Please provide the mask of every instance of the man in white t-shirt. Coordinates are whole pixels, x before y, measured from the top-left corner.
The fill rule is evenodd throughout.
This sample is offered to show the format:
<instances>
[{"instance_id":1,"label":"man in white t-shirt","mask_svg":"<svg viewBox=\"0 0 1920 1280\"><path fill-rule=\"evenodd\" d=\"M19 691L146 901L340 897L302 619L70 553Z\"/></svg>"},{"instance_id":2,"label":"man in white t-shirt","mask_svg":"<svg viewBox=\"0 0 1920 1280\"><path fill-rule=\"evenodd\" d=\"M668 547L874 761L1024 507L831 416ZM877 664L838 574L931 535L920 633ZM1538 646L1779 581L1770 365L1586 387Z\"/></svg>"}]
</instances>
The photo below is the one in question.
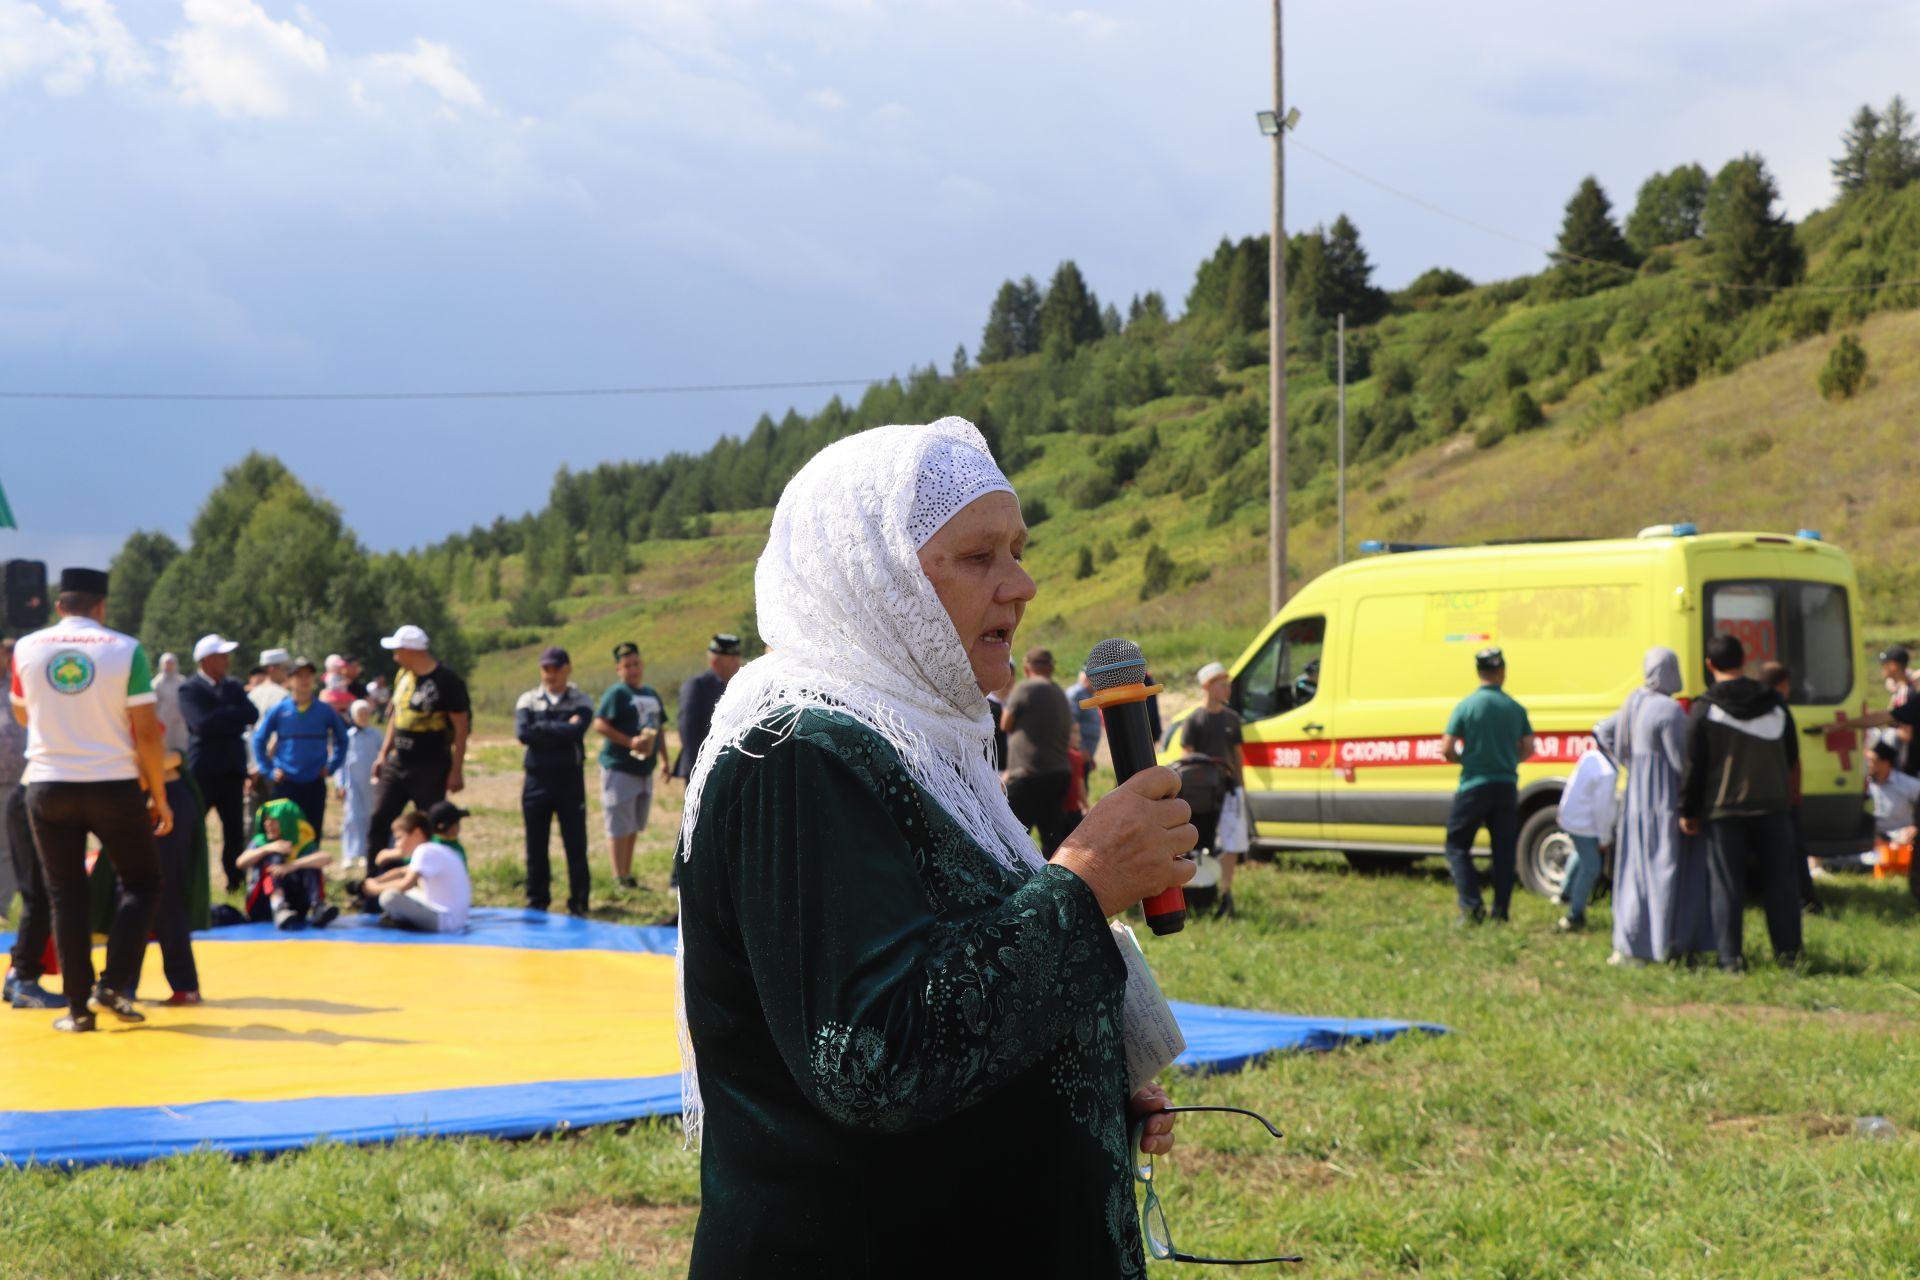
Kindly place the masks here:
<instances>
[{"instance_id":1,"label":"man in white t-shirt","mask_svg":"<svg viewBox=\"0 0 1920 1280\"><path fill-rule=\"evenodd\" d=\"M157 910L161 876L154 836L172 830L173 817L165 796L164 728L155 712L150 665L139 641L105 626L108 574L92 569L66 569L61 576L57 624L21 638L15 646L11 676L13 716L28 729L26 773L28 817L47 885L69 1013L54 1024L58 1031L83 1032L95 1029L89 1002L124 1021L141 1022L130 988ZM88 874L85 857L89 834L98 839L121 883L100 983L94 986Z\"/></svg>"},{"instance_id":2,"label":"man in white t-shirt","mask_svg":"<svg viewBox=\"0 0 1920 1280\"><path fill-rule=\"evenodd\" d=\"M432 827L426 815L414 809L401 815L394 824L395 847L381 855L386 860L397 854L405 858L405 864L364 882L360 892L377 901L383 914L380 924L425 932L457 932L465 928L471 901L471 887L464 858L455 850L432 840Z\"/></svg>"}]
</instances>

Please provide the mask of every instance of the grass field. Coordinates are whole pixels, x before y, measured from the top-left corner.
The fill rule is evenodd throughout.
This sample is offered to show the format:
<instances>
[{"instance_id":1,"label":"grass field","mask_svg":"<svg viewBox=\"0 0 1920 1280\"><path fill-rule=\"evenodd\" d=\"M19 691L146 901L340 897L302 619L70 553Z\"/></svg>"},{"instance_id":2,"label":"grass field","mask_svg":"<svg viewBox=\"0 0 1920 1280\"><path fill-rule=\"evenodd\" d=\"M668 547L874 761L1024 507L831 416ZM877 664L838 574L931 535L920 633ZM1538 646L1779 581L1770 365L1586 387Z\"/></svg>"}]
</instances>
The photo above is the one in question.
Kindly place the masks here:
<instances>
[{"instance_id":1,"label":"grass field","mask_svg":"<svg viewBox=\"0 0 1920 1280\"><path fill-rule=\"evenodd\" d=\"M1178 998L1275 1010L1435 1020L1452 1031L1325 1055L1280 1057L1239 1075L1174 1079L1176 1102L1220 1101L1264 1111L1287 1133L1283 1142L1214 1130L1162 1162L1162 1193L1177 1242L1191 1251L1225 1253L1297 1248L1321 1277L1890 1277L1920 1275L1920 971L1916 911L1904 890L1855 878L1825 882L1831 914L1808 922L1806 969L1782 973L1761 962L1743 979L1708 971L1608 969L1604 899L1588 936L1558 936L1551 903L1521 899L1512 926L1453 931L1450 887L1437 863L1386 876L1357 876L1335 858L1309 857L1250 867L1237 888L1244 918L1145 943L1167 989ZM518 1143L423 1141L376 1149L323 1148L270 1160L233 1161L207 1153L132 1170L0 1173L0 1274L9 1277L663 1277L682 1274L698 1209L697 1157L682 1151L676 1125L652 1123ZM468 838L483 901L517 902L519 837L514 749L494 742L475 753ZM602 865L596 915L645 923L663 909L672 800L642 847L642 893L611 896ZM1858 1116L1886 1115L1901 1131L1891 1142L1853 1136ZM999 1133L1009 1173L1017 1178L1020 1135ZM1765 934L1756 913L1748 923L1750 955L1759 961ZM983 1249L980 1274L1010 1274Z\"/></svg>"}]
</instances>

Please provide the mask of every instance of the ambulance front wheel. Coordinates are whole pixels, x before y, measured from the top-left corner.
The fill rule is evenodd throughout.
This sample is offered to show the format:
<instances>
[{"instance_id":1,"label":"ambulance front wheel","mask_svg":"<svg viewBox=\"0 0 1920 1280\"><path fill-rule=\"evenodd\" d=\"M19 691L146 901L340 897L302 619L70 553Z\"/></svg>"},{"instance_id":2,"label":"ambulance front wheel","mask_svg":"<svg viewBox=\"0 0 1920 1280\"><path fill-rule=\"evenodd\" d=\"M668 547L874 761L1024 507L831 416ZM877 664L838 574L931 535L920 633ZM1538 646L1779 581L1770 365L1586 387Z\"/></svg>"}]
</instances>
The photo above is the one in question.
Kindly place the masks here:
<instances>
[{"instance_id":1,"label":"ambulance front wheel","mask_svg":"<svg viewBox=\"0 0 1920 1280\"><path fill-rule=\"evenodd\" d=\"M1558 826L1557 806L1547 805L1529 814L1523 821L1518 840L1517 858L1519 879L1528 891L1551 898L1558 895L1565 882L1569 860L1574 852L1573 840Z\"/></svg>"}]
</instances>

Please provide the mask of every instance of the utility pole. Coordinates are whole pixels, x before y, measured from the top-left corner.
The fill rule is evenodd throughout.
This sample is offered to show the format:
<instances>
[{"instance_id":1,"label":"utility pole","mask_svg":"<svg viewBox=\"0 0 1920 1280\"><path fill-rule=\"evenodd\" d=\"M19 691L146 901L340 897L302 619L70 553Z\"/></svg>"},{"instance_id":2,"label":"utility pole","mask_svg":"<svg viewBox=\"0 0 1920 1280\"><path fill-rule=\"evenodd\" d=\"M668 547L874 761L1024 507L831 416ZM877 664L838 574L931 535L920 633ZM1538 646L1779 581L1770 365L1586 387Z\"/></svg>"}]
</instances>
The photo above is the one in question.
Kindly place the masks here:
<instances>
[{"instance_id":1,"label":"utility pole","mask_svg":"<svg viewBox=\"0 0 1920 1280\"><path fill-rule=\"evenodd\" d=\"M1273 230L1270 248L1270 552L1269 579L1271 612L1277 613L1287 597L1287 539L1288 535L1286 377L1285 361L1286 241L1284 226L1285 152L1283 124L1273 130ZM1277 121L1285 121L1286 111L1283 88L1282 0L1273 0L1274 80L1273 112Z\"/></svg>"},{"instance_id":2,"label":"utility pole","mask_svg":"<svg viewBox=\"0 0 1920 1280\"><path fill-rule=\"evenodd\" d=\"M1346 419L1345 404L1346 358L1344 330L1344 312L1337 314L1337 472L1338 546L1337 563L1344 564L1347 550L1346 460Z\"/></svg>"}]
</instances>

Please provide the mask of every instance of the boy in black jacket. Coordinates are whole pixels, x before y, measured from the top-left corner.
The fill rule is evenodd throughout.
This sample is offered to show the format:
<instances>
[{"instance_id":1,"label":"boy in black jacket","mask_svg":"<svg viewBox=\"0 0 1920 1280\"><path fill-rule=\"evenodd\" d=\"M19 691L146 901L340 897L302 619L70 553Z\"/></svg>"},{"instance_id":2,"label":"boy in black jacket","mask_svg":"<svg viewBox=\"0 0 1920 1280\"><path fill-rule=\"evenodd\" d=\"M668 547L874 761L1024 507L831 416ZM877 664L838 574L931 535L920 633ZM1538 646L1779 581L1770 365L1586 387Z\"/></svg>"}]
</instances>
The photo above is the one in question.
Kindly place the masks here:
<instances>
[{"instance_id":1,"label":"boy in black jacket","mask_svg":"<svg viewBox=\"0 0 1920 1280\"><path fill-rule=\"evenodd\" d=\"M1742 944L1744 888L1751 867L1760 873L1769 935L1777 961L1785 966L1799 961L1802 941L1792 809L1792 774L1798 763L1798 745L1789 715L1777 692L1741 674L1746 654L1738 638L1722 633L1708 642L1707 657L1712 686L1691 709L1682 779L1681 828L1689 836L1707 830L1710 912L1721 968L1736 972L1744 967Z\"/></svg>"}]
</instances>

